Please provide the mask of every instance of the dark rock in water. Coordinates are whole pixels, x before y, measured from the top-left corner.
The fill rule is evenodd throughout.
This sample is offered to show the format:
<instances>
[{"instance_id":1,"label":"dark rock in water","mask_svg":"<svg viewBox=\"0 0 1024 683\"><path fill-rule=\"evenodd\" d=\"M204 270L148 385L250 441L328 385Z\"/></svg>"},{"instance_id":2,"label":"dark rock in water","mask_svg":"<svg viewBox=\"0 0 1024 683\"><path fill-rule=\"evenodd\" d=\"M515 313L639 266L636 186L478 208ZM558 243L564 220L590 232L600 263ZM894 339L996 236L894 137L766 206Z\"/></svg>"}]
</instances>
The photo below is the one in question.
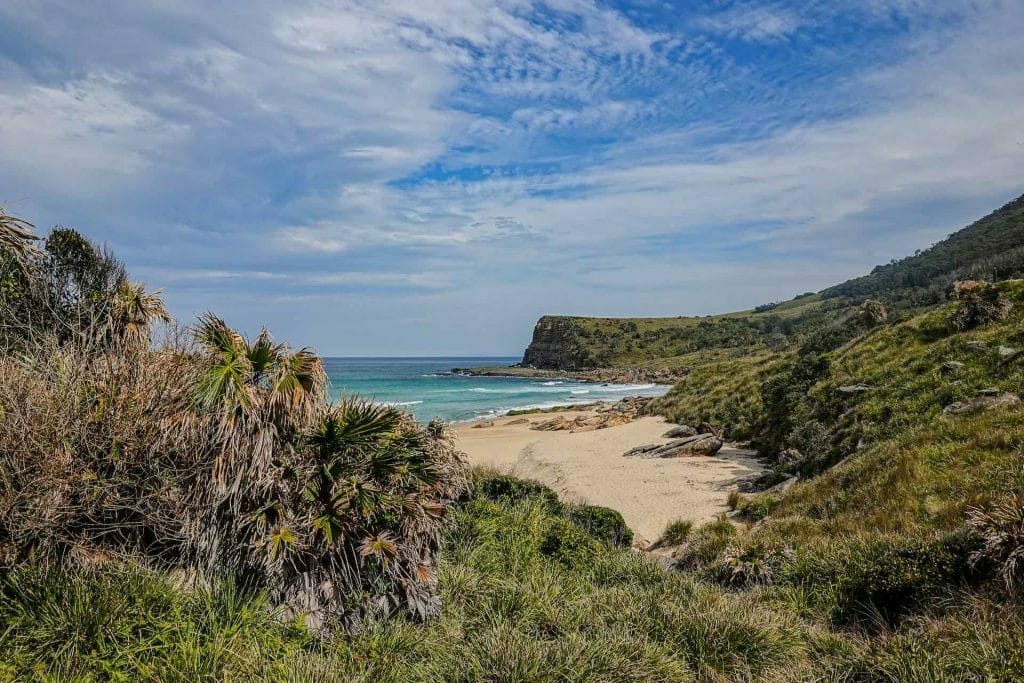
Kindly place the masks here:
<instances>
[{"instance_id":1,"label":"dark rock in water","mask_svg":"<svg viewBox=\"0 0 1024 683\"><path fill-rule=\"evenodd\" d=\"M681 425L672 428L662 435L665 438L675 439L676 438L693 436L698 433L697 429L686 425Z\"/></svg>"},{"instance_id":2,"label":"dark rock in water","mask_svg":"<svg viewBox=\"0 0 1024 683\"><path fill-rule=\"evenodd\" d=\"M864 384L856 384L854 385L841 386L836 390L840 393L851 395L867 392L872 390L876 387Z\"/></svg>"},{"instance_id":3,"label":"dark rock in water","mask_svg":"<svg viewBox=\"0 0 1024 683\"><path fill-rule=\"evenodd\" d=\"M1018 403L1021 397L1011 392L1002 392L998 388L982 389L975 397L965 402L957 402L945 407L943 413L953 415L959 415L981 410L986 410Z\"/></svg>"}]
</instances>

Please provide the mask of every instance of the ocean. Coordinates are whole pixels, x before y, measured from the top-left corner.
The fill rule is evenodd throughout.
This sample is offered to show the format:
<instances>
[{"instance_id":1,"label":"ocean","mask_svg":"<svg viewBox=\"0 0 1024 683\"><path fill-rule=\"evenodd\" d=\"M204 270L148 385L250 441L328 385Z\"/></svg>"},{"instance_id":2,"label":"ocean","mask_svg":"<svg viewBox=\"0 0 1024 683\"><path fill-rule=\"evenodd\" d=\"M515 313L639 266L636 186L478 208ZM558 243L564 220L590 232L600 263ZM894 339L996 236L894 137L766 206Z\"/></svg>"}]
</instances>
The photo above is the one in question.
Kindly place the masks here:
<instances>
[{"instance_id":1,"label":"ocean","mask_svg":"<svg viewBox=\"0 0 1024 683\"><path fill-rule=\"evenodd\" d=\"M616 384L585 382L567 378L536 379L493 377L472 377L445 374L455 367L500 367L512 365L520 360L516 357L431 357L427 358L324 358L333 398L356 394L373 401L400 406L423 422L438 417L451 422L467 421L503 415L512 409L546 408L604 400L617 400L626 396L658 396L665 393L669 387L650 384Z\"/></svg>"}]
</instances>

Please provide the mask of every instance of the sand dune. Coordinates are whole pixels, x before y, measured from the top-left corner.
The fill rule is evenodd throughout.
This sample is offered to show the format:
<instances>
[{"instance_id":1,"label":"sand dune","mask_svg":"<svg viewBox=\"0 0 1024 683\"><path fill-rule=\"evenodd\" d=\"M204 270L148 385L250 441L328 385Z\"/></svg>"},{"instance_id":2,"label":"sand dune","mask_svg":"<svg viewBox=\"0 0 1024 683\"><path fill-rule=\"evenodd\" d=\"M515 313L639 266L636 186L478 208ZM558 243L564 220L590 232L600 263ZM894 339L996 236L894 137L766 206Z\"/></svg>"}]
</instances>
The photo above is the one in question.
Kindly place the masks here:
<instances>
[{"instance_id":1,"label":"sand dune","mask_svg":"<svg viewBox=\"0 0 1024 683\"><path fill-rule=\"evenodd\" d=\"M472 464L491 466L544 482L556 490L563 499L607 506L619 510L640 541L654 542L669 522L681 518L699 522L706 521L725 511L727 491L740 479L755 474L764 468L752 452L727 447L714 457L699 456L667 459L625 458L622 453L639 444L669 441L660 437L669 428L662 418L647 417L622 426L582 433L531 431L528 423L511 425L518 418L502 418L492 427L475 429L470 425L460 425L457 431L459 448L467 453ZM536 415L529 418L533 423L548 419L550 415ZM570 417L581 413L564 413Z\"/></svg>"}]
</instances>

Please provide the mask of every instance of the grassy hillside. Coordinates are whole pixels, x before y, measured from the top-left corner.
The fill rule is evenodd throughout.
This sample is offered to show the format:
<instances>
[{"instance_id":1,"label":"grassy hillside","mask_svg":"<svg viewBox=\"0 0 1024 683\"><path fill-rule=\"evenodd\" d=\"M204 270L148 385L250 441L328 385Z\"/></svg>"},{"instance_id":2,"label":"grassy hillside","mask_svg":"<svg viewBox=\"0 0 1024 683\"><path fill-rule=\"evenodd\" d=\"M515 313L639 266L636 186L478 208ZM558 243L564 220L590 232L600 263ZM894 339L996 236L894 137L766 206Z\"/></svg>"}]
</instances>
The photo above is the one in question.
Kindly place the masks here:
<instances>
[{"instance_id":1,"label":"grassy hillside","mask_svg":"<svg viewBox=\"0 0 1024 683\"><path fill-rule=\"evenodd\" d=\"M870 297L882 299L889 303L916 306L938 303L944 300L945 290L957 279L1001 280L1024 275L1024 195L934 245L909 257L877 267L869 274L826 289L821 293L825 297Z\"/></svg>"},{"instance_id":2,"label":"grassy hillside","mask_svg":"<svg viewBox=\"0 0 1024 683\"><path fill-rule=\"evenodd\" d=\"M699 367L703 358L691 354L720 348L754 353L764 348L796 347L825 328L841 328L866 298L882 301L891 317L946 302L949 288L955 280L974 279L993 281L1024 275L1024 195L933 246L901 260L875 268L871 274L830 287L817 294L806 294L785 302L768 303L753 310L706 317L644 318L599 318L550 316L546 319L556 321L554 335L536 335L531 347L563 346L572 349L568 356L576 368L653 366L664 367ZM556 362L565 360L553 352L547 355Z\"/></svg>"},{"instance_id":3,"label":"grassy hillside","mask_svg":"<svg viewBox=\"0 0 1024 683\"><path fill-rule=\"evenodd\" d=\"M777 349L790 344L803 330L835 318L837 310L848 308L844 302L823 302L818 295L808 294L787 302L761 307L757 310L703 317L647 318L597 318L548 316L542 320L555 322L554 329L535 334L532 348L551 343L569 351L569 355L578 367L688 367L705 357L707 352L726 350L749 352L764 348Z\"/></svg>"}]
</instances>

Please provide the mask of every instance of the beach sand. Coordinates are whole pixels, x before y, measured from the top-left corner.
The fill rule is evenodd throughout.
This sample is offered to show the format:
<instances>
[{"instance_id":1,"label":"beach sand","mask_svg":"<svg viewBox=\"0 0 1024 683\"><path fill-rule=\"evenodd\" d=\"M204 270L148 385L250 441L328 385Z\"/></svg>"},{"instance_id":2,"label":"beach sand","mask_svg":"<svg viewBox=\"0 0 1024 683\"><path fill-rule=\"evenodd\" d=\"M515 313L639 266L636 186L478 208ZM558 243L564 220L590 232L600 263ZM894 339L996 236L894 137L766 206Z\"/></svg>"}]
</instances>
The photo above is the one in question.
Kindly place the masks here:
<instances>
[{"instance_id":1,"label":"beach sand","mask_svg":"<svg viewBox=\"0 0 1024 683\"><path fill-rule=\"evenodd\" d=\"M542 482L555 489L563 500L601 505L618 510L643 545L656 541L669 523L678 519L687 519L697 523L707 521L726 511L727 492L741 479L765 469L753 452L725 447L714 457L698 456L666 459L654 458L623 457L624 452L640 444L669 442L660 436L670 427L661 417L644 417L625 425L588 432L541 432L528 429L530 424L550 419L550 414L524 415L530 422L510 425L523 417L499 418L492 427L473 428L472 424L458 425L458 447L467 454L471 464L488 466ZM560 414L570 418L587 412L565 412Z\"/></svg>"}]
</instances>

